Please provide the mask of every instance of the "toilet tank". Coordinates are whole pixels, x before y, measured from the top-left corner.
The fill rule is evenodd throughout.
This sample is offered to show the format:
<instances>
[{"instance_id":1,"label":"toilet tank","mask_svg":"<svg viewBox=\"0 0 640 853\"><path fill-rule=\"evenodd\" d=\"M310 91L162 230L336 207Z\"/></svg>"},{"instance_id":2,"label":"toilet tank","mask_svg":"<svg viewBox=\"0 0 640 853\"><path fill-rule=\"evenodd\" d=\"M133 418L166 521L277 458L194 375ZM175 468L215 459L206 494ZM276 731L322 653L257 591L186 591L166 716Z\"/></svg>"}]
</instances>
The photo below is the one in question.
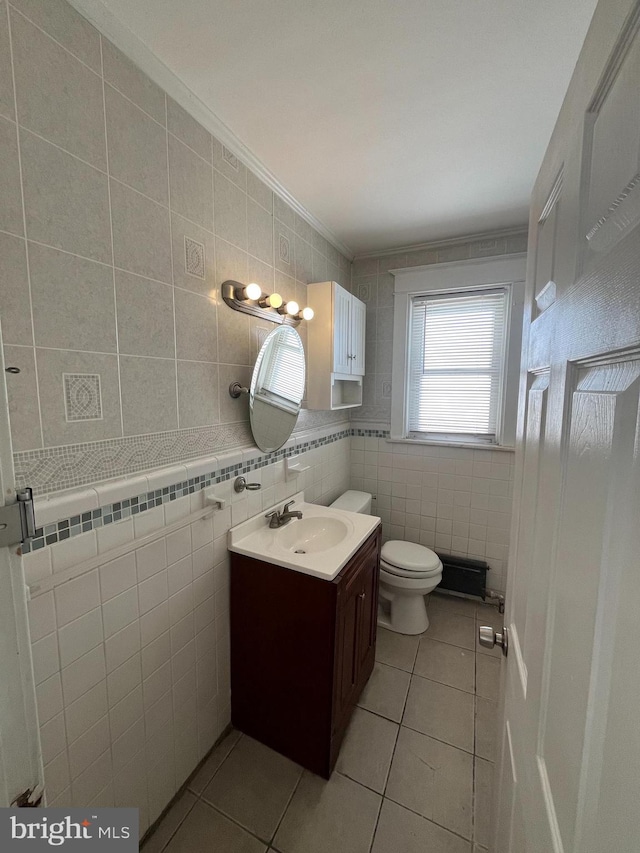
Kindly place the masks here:
<instances>
[{"instance_id":1,"label":"toilet tank","mask_svg":"<svg viewBox=\"0 0 640 853\"><path fill-rule=\"evenodd\" d=\"M338 509L365 514L371 514L372 498L372 494L354 490L348 490L335 500L330 506Z\"/></svg>"}]
</instances>

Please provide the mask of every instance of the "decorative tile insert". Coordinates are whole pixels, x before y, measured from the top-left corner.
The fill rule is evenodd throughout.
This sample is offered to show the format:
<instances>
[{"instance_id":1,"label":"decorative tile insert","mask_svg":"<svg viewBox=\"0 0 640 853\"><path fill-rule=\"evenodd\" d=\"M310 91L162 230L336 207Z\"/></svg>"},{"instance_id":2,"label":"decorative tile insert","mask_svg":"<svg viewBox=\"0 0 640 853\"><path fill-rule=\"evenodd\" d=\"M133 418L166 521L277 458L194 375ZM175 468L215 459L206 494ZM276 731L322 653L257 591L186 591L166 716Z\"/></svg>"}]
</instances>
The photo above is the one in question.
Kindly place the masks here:
<instances>
[{"instance_id":1,"label":"decorative tile insert","mask_svg":"<svg viewBox=\"0 0 640 853\"><path fill-rule=\"evenodd\" d=\"M290 265L290 246L289 239L285 235L281 234L279 236L279 256L282 261Z\"/></svg>"},{"instance_id":2,"label":"decorative tile insert","mask_svg":"<svg viewBox=\"0 0 640 853\"><path fill-rule=\"evenodd\" d=\"M22 552L26 554L86 532L111 524L189 495L213 485L267 466L287 457L297 455L351 436L352 430L347 428L328 436L301 442L291 447L262 455L256 448L256 456L248 460L214 470L208 473L130 498L107 505L36 529L34 537L23 544Z\"/></svg>"},{"instance_id":3,"label":"decorative tile insert","mask_svg":"<svg viewBox=\"0 0 640 853\"><path fill-rule=\"evenodd\" d=\"M371 287L370 283L361 283L358 287L358 298L364 302L368 302L371 298Z\"/></svg>"},{"instance_id":4,"label":"decorative tile insert","mask_svg":"<svg viewBox=\"0 0 640 853\"><path fill-rule=\"evenodd\" d=\"M102 408L100 374L65 374L63 376L65 412L67 422L75 422L91 420L102 420Z\"/></svg>"},{"instance_id":5,"label":"decorative tile insert","mask_svg":"<svg viewBox=\"0 0 640 853\"><path fill-rule=\"evenodd\" d=\"M237 170L239 169L239 163L237 158L233 152L229 150L226 146L223 146L223 159L232 167Z\"/></svg>"},{"instance_id":6,"label":"decorative tile insert","mask_svg":"<svg viewBox=\"0 0 640 853\"><path fill-rule=\"evenodd\" d=\"M187 273L201 279L205 279L205 246L201 243L185 235L185 268Z\"/></svg>"},{"instance_id":7,"label":"decorative tile insert","mask_svg":"<svg viewBox=\"0 0 640 853\"><path fill-rule=\"evenodd\" d=\"M382 381L382 397L386 399L391 398L392 388L392 383L389 381Z\"/></svg>"}]
</instances>

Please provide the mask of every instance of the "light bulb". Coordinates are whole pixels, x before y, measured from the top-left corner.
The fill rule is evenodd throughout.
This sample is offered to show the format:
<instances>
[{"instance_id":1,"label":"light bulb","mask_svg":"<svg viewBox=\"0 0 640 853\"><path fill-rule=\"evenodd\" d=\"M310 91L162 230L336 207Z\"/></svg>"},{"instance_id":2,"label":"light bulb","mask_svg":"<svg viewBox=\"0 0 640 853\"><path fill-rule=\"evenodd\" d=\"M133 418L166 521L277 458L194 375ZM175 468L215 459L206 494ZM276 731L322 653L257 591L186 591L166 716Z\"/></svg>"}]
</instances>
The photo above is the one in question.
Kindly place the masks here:
<instances>
[{"instance_id":1,"label":"light bulb","mask_svg":"<svg viewBox=\"0 0 640 853\"><path fill-rule=\"evenodd\" d=\"M269 307L275 309L277 309L281 307L283 303L283 299L281 295L277 293L272 294L267 296L260 301L261 307Z\"/></svg>"},{"instance_id":2,"label":"light bulb","mask_svg":"<svg viewBox=\"0 0 640 853\"><path fill-rule=\"evenodd\" d=\"M310 307L306 307L302 310L301 315L302 313L302 319L309 321L313 319L314 315L314 310Z\"/></svg>"},{"instance_id":3,"label":"light bulb","mask_svg":"<svg viewBox=\"0 0 640 853\"><path fill-rule=\"evenodd\" d=\"M245 298L255 301L259 300L262 294L262 290L260 286L256 283L251 283L244 288Z\"/></svg>"},{"instance_id":4,"label":"light bulb","mask_svg":"<svg viewBox=\"0 0 640 853\"><path fill-rule=\"evenodd\" d=\"M299 306L297 302L293 301L290 301L286 303L285 309L287 314L294 316L300 311Z\"/></svg>"}]
</instances>

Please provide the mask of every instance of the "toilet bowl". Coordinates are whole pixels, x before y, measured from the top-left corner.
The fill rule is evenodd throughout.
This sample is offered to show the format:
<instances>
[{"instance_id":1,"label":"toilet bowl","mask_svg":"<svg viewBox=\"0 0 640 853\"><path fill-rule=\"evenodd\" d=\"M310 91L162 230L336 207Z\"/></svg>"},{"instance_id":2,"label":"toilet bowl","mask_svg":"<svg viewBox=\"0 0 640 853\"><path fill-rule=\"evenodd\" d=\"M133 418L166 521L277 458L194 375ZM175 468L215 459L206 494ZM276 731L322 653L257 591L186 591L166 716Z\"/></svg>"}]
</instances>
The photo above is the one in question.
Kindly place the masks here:
<instances>
[{"instance_id":1,"label":"toilet bowl","mask_svg":"<svg viewBox=\"0 0 640 853\"><path fill-rule=\"evenodd\" d=\"M442 578L442 563L435 552L415 543L398 540L390 540L383 545L381 555L379 595L378 624L392 631L403 634L419 634L427 630L429 623L426 607L425 596L434 590ZM336 508L370 515L372 497L368 493L349 490L330 505Z\"/></svg>"}]
</instances>

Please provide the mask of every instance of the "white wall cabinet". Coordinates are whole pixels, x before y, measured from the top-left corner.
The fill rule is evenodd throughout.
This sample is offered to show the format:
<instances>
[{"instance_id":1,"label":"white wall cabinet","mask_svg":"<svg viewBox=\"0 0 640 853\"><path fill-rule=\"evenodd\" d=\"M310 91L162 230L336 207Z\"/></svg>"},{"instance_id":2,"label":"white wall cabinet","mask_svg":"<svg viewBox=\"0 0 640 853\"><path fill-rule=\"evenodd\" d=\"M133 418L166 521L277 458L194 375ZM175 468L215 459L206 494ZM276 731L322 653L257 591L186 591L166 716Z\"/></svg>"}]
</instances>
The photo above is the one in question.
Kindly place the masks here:
<instances>
[{"instance_id":1,"label":"white wall cabinet","mask_svg":"<svg viewBox=\"0 0 640 853\"><path fill-rule=\"evenodd\" d=\"M314 319L308 324L308 361L307 404L309 409L338 409L355 407L362 404L363 377L365 372L365 343L366 305L337 283L330 282L313 283L308 286L308 304L314 311Z\"/></svg>"}]
</instances>

